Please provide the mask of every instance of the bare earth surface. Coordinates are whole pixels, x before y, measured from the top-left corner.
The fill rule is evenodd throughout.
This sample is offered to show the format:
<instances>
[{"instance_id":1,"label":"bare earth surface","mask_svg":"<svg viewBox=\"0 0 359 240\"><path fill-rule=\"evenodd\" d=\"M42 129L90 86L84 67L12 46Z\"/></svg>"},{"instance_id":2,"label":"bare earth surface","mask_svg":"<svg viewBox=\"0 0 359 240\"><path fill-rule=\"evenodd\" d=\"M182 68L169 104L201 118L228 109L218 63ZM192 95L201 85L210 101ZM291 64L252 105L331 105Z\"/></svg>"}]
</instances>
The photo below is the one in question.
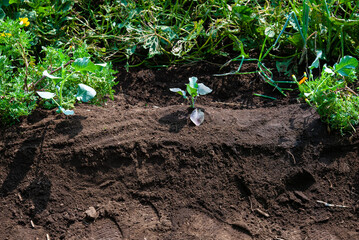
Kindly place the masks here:
<instances>
[{"instance_id":1,"label":"bare earth surface","mask_svg":"<svg viewBox=\"0 0 359 240\"><path fill-rule=\"evenodd\" d=\"M282 96L255 74L214 77L213 74L234 70L238 64L220 71L218 66L206 62L195 65L158 70L130 69L129 73L122 69L118 75L115 101L108 101L104 107L82 104L75 107L76 116L67 117L55 113L55 110L39 110L16 125L0 131L0 239L47 239L74 239L202 240L359 240L359 182L358 137L342 137L338 134L329 132L314 110L296 100L297 92L293 92L287 97ZM213 89L213 93L198 99L198 104L205 112L205 122L197 128L188 118L188 105L180 96L170 92L169 87L184 87L192 75ZM252 96L254 92L279 98L274 100ZM254 71L255 65L245 65L243 71Z\"/></svg>"}]
</instances>

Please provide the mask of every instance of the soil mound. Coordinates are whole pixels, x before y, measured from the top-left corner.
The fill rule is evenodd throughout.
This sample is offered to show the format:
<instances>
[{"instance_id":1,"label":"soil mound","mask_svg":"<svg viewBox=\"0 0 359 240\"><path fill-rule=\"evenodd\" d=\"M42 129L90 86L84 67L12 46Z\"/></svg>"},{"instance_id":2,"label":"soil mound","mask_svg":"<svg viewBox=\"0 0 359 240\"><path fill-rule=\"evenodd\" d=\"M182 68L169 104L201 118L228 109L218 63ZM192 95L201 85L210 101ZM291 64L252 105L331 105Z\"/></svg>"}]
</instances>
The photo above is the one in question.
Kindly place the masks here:
<instances>
[{"instance_id":1,"label":"soil mound","mask_svg":"<svg viewBox=\"0 0 359 240\"><path fill-rule=\"evenodd\" d=\"M193 66L173 67L161 70L130 69L119 73L116 98L102 107L84 104L77 106L76 115L69 117L57 114L52 110L39 110L15 126L2 130L0 140L0 175L1 213L0 239L46 239L46 234L52 239L183 239L190 240L209 239L257 240L277 239L294 240L309 239L314 240L359 239L358 211L359 185L358 140L354 137L349 139L329 132L314 110L298 102L295 91L285 97L275 91L256 75L232 75L221 77L214 77L220 68L207 62ZM198 106L205 111L205 121L199 128L189 121L187 102L169 91L170 87L183 87L190 76L194 76L213 89L213 93L198 99ZM255 97L253 93L275 96L277 100ZM254 65L246 64L246 71L256 69Z\"/></svg>"}]
</instances>

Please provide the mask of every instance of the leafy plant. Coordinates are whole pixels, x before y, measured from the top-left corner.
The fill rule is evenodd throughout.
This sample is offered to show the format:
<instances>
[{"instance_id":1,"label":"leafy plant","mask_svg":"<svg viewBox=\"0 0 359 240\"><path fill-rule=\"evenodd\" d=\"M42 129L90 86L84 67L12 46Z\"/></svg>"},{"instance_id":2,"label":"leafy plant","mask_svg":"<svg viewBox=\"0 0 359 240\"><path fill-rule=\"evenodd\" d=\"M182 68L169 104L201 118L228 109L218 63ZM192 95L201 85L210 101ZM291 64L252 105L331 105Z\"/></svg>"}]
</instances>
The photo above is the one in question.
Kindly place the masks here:
<instances>
[{"instance_id":1,"label":"leafy plant","mask_svg":"<svg viewBox=\"0 0 359 240\"><path fill-rule=\"evenodd\" d=\"M4 20L0 20L0 118L1 122L7 124L12 123L23 116L29 115L37 106L41 105L48 108L59 107L60 111L66 114L72 114L71 108L73 108L76 99L86 102L97 93L97 97L91 100L94 103L102 103L107 95L113 99L114 73L111 63L105 63L95 64L90 60L91 56L88 52L88 46L83 43L79 45L74 44L67 48L42 47L45 57L38 55L34 55L33 46L34 36L29 19L25 18L14 20L7 18ZM38 95L46 100L38 102ZM77 87L78 95L74 96Z\"/></svg>"},{"instance_id":2,"label":"leafy plant","mask_svg":"<svg viewBox=\"0 0 359 240\"><path fill-rule=\"evenodd\" d=\"M81 58L74 59L67 62L72 64L62 64L61 69L61 77L59 77L52 75L46 70L43 73L43 77L46 77L52 80L55 89L55 93L45 91L37 91L37 93L41 98L46 99L51 99L58 107L60 112L62 112L66 115L72 115L75 113L72 111L64 108L70 106L72 109L75 98L84 102L88 102L95 97L96 93L95 89L87 85L82 83L78 85L78 92L76 95L68 94L67 101L64 100L63 94L65 83L74 77L76 79L86 79L84 78L88 73L92 73L101 72L108 64L95 64L91 61L89 57L85 57ZM65 71L65 65L70 66L70 72ZM57 97L55 100L55 96Z\"/></svg>"},{"instance_id":3,"label":"leafy plant","mask_svg":"<svg viewBox=\"0 0 359 240\"><path fill-rule=\"evenodd\" d=\"M186 93L187 92L179 88L170 88L170 91L180 94L185 99L189 100L190 102L190 107L195 109L194 110L191 115L190 118L193 123L198 126L204 121L204 115L203 111L197 108L195 108L195 103L197 99L200 95L205 95L212 92L212 91L213 90L206 86L202 83L197 83L197 77L191 77L189 78L189 82L190 83L186 84L186 89L189 95L189 97L187 97Z\"/></svg>"},{"instance_id":4,"label":"leafy plant","mask_svg":"<svg viewBox=\"0 0 359 240\"><path fill-rule=\"evenodd\" d=\"M297 83L302 96L308 104L315 107L322 120L328 124L330 128L339 130L342 134L351 130L355 131L354 126L359 123L359 96L351 87L357 79L356 70L359 61L355 58L350 56L344 56L341 60L332 67L324 65L320 77L314 79L313 75L310 71L309 80L306 75ZM315 60L309 70L312 70L318 66Z\"/></svg>"}]
</instances>

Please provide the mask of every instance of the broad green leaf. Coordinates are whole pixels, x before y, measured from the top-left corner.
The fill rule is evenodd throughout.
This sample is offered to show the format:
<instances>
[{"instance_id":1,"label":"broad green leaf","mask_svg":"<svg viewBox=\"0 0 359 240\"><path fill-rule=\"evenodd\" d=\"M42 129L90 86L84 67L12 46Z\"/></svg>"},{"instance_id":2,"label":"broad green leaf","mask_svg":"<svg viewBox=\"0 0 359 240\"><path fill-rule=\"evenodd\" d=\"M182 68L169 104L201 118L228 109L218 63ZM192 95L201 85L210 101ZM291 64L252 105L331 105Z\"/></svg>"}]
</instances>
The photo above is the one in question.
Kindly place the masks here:
<instances>
[{"instance_id":1,"label":"broad green leaf","mask_svg":"<svg viewBox=\"0 0 359 240\"><path fill-rule=\"evenodd\" d=\"M3 20L5 18L6 14L5 13L1 7L0 5L0 20Z\"/></svg>"},{"instance_id":2,"label":"broad green leaf","mask_svg":"<svg viewBox=\"0 0 359 240\"><path fill-rule=\"evenodd\" d=\"M170 91L177 93L184 97L186 99L187 98L186 93L185 91L179 88L170 88Z\"/></svg>"},{"instance_id":3,"label":"broad green leaf","mask_svg":"<svg viewBox=\"0 0 359 240\"><path fill-rule=\"evenodd\" d=\"M212 92L212 89L211 89L203 84L204 83L199 83L198 86L198 94L201 95L205 95Z\"/></svg>"},{"instance_id":4,"label":"broad green leaf","mask_svg":"<svg viewBox=\"0 0 359 240\"><path fill-rule=\"evenodd\" d=\"M43 76L47 77L51 79L61 79L61 77L57 77L52 75L49 73L48 72L46 69L43 73Z\"/></svg>"},{"instance_id":5,"label":"broad green leaf","mask_svg":"<svg viewBox=\"0 0 359 240\"><path fill-rule=\"evenodd\" d=\"M0 7L3 6L9 6L9 0L0 0Z\"/></svg>"},{"instance_id":6,"label":"broad green leaf","mask_svg":"<svg viewBox=\"0 0 359 240\"><path fill-rule=\"evenodd\" d=\"M186 88L187 92L193 97L196 97L198 94L197 88L193 88L189 85L191 84L186 84L187 87Z\"/></svg>"},{"instance_id":7,"label":"broad green leaf","mask_svg":"<svg viewBox=\"0 0 359 240\"><path fill-rule=\"evenodd\" d=\"M42 98L47 99L51 99L56 96L56 94L49 92L47 92L37 91L37 94Z\"/></svg>"},{"instance_id":8,"label":"broad green leaf","mask_svg":"<svg viewBox=\"0 0 359 240\"><path fill-rule=\"evenodd\" d=\"M323 50L317 50L316 53L316 58L313 62L309 68L312 70L312 69L320 67L319 66L319 60L322 59L323 52L321 51Z\"/></svg>"},{"instance_id":9,"label":"broad green leaf","mask_svg":"<svg viewBox=\"0 0 359 240\"><path fill-rule=\"evenodd\" d=\"M96 91L92 88L91 87L84 84L79 84L78 87L78 91L76 95L77 99L77 100L85 102L91 101L90 100L95 97L96 93Z\"/></svg>"},{"instance_id":10,"label":"broad green leaf","mask_svg":"<svg viewBox=\"0 0 359 240\"><path fill-rule=\"evenodd\" d=\"M199 79L196 77L190 77L189 80L189 84L191 88L196 88L197 90L198 86L197 81Z\"/></svg>"},{"instance_id":11,"label":"broad green leaf","mask_svg":"<svg viewBox=\"0 0 359 240\"><path fill-rule=\"evenodd\" d=\"M191 121L197 126L201 125L203 123L204 119L204 112L197 108L191 113L190 117Z\"/></svg>"},{"instance_id":12,"label":"broad green leaf","mask_svg":"<svg viewBox=\"0 0 359 240\"><path fill-rule=\"evenodd\" d=\"M95 65L90 59L89 57L85 57L83 58L79 58L75 60L72 64L73 68L74 66L75 71L88 71L93 72L99 69L100 67Z\"/></svg>"},{"instance_id":13,"label":"broad green leaf","mask_svg":"<svg viewBox=\"0 0 359 240\"><path fill-rule=\"evenodd\" d=\"M60 111L64 113L66 115L74 115L74 111L73 110L69 110L62 108L64 107L59 107Z\"/></svg>"},{"instance_id":14,"label":"broad green leaf","mask_svg":"<svg viewBox=\"0 0 359 240\"><path fill-rule=\"evenodd\" d=\"M334 70L343 76L349 76L351 72L355 70L355 69L358 65L358 60L355 58L351 56L343 56L345 57L341 58L340 62L334 65Z\"/></svg>"}]
</instances>

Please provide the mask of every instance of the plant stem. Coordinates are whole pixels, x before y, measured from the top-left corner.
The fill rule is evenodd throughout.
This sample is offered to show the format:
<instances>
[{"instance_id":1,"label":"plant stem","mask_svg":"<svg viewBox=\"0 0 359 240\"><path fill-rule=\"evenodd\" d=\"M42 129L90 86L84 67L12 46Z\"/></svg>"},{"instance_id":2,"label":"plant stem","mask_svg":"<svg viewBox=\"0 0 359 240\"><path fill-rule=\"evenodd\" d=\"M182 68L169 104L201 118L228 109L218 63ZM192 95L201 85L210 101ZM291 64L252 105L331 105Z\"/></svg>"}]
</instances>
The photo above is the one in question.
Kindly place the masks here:
<instances>
[{"instance_id":1,"label":"plant stem","mask_svg":"<svg viewBox=\"0 0 359 240\"><path fill-rule=\"evenodd\" d=\"M62 65L64 66L59 67L56 69L50 72L50 74L52 74L60 70L64 67L68 66L69 65L73 62L75 61L73 60L68 61L66 64ZM31 86L31 89L34 90L37 85L44 79L46 78L46 76L42 76L38 81Z\"/></svg>"}]
</instances>

